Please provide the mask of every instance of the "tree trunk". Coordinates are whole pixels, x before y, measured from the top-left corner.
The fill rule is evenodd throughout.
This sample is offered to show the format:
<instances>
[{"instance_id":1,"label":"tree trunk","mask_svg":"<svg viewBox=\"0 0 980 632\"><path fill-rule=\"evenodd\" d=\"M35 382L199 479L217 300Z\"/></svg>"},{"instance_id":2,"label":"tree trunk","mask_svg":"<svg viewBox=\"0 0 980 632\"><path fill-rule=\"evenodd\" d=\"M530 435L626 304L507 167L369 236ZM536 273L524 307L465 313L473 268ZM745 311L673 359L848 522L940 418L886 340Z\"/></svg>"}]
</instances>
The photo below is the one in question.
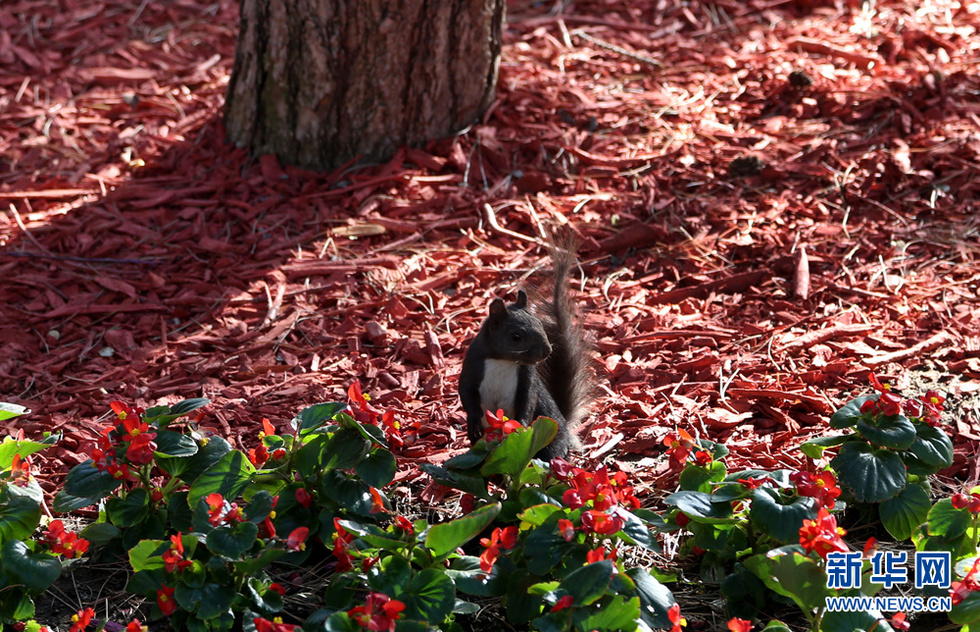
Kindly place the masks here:
<instances>
[{"instance_id":1,"label":"tree trunk","mask_svg":"<svg viewBox=\"0 0 980 632\"><path fill-rule=\"evenodd\" d=\"M317 169L333 169L357 156L370 161L384 161L401 146L447 136L475 122L492 102L497 74L505 0L242 0L240 30L235 63L228 91L225 124L230 139L258 154L275 153L282 162Z\"/></svg>"}]
</instances>

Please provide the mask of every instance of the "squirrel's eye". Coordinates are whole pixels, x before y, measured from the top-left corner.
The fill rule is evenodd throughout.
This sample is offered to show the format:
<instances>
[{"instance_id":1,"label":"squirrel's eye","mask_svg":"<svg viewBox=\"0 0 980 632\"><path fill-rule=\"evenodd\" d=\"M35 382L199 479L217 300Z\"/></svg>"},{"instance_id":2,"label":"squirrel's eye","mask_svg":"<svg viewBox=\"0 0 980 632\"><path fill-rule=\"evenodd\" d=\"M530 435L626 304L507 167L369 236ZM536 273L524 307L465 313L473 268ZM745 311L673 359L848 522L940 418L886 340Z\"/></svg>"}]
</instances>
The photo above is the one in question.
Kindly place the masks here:
<instances>
[{"instance_id":1,"label":"squirrel's eye","mask_svg":"<svg viewBox=\"0 0 980 632\"><path fill-rule=\"evenodd\" d=\"M518 342L522 340L522 335L519 331L515 331L510 333L513 341Z\"/></svg>"}]
</instances>

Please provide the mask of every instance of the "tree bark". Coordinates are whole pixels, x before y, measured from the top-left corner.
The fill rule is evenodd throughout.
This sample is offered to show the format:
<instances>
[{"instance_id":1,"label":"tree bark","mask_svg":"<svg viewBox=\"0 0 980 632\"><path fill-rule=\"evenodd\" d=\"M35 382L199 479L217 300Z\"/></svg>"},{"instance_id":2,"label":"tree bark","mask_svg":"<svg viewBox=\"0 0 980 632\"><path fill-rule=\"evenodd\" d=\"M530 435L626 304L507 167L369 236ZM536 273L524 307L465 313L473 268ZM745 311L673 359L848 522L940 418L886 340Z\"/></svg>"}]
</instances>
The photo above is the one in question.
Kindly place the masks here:
<instances>
[{"instance_id":1,"label":"tree bark","mask_svg":"<svg viewBox=\"0 0 980 632\"><path fill-rule=\"evenodd\" d=\"M234 67L228 91L225 124L230 140L259 154L274 153L283 162L315 169L333 169L358 156L370 161L384 161L401 146L447 136L475 122L494 100L505 0L242 0L240 33Z\"/></svg>"}]
</instances>

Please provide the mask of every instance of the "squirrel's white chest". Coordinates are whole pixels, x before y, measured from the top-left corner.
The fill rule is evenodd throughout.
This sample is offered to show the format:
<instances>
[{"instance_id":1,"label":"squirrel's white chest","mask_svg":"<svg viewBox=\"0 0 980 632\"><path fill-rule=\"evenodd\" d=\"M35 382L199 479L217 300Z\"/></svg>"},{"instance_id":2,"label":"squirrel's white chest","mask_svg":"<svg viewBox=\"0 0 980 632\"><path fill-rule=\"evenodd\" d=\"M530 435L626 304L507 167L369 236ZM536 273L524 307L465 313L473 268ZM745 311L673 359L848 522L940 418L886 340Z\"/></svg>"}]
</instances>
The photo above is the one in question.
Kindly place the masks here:
<instances>
[{"instance_id":1,"label":"squirrel's white chest","mask_svg":"<svg viewBox=\"0 0 980 632\"><path fill-rule=\"evenodd\" d=\"M507 417L513 419L515 415L515 402L518 384L520 365L512 361L489 359L485 361L483 378L479 390L482 410L494 412L501 408ZM485 418L483 419L484 428L487 424Z\"/></svg>"}]
</instances>

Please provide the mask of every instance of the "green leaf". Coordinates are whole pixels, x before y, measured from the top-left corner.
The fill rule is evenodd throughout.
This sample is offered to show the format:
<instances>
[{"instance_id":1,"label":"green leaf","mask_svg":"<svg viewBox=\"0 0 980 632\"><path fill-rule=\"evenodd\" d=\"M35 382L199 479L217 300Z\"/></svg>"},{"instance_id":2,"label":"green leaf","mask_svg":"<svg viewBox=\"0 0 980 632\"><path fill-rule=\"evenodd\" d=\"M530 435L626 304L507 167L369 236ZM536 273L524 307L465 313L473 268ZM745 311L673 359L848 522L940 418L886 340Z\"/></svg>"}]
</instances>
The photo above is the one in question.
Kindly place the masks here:
<instances>
[{"instance_id":1,"label":"green leaf","mask_svg":"<svg viewBox=\"0 0 980 632\"><path fill-rule=\"evenodd\" d=\"M8 435L0 444L0 470L9 469L12 465L14 456L18 454L23 458L43 450L50 446L48 444L26 440L16 440Z\"/></svg>"},{"instance_id":2,"label":"green leaf","mask_svg":"<svg viewBox=\"0 0 980 632\"><path fill-rule=\"evenodd\" d=\"M42 513L40 504L28 496L19 494L12 494L7 484L0 484L0 543L17 540L25 540L29 538L39 525Z\"/></svg>"},{"instance_id":3,"label":"green leaf","mask_svg":"<svg viewBox=\"0 0 980 632\"><path fill-rule=\"evenodd\" d=\"M166 430L157 430L155 440L157 447L155 454L159 456L182 457L187 457L192 456L198 452L198 445L193 437L177 432Z\"/></svg>"},{"instance_id":4,"label":"green leaf","mask_svg":"<svg viewBox=\"0 0 980 632\"><path fill-rule=\"evenodd\" d=\"M491 497L487 490L487 481L481 476L460 472L430 464L419 464L420 469L431 477L435 482L488 501Z\"/></svg>"},{"instance_id":5,"label":"green leaf","mask_svg":"<svg viewBox=\"0 0 980 632\"><path fill-rule=\"evenodd\" d=\"M620 507L616 514L625 521L620 534L628 543L641 546L656 553L660 553L661 549L658 542L651 532L649 526L634 514Z\"/></svg>"},{"instance_id":6,"label":"green leaf","mask_svg":"<svg viewBox=\"0 0 980 632\"><path fill-rule=\"evenodd\" d=\"M840 429L852 427L861 419L865 416L860 411L861 406L868 400L877 400L877 394L866 394L858 397L849 401L841 408L832 415L830 419L830 426L836 429Z\"/></svg>"},{"instance_id":7,"label":"green leaf","mask_svg":"<svg viewBox=\"0 0 980 632\"><path fill-rule=\"evenodd\" d=\"M555 505L546 503L531 506L524 510L519 516L522 522L530 525L534 527L541 527L549 517L556 512L562 511L562 509Z\"/></svg>"},{"instance_id":8,"label":"green leaf","mask_svg":"<svg viewBox=\"0 0 980 632\"><path fill-rule=\"evenodd\" d=\"M786 505L777 490L763 486L754 490L749 515L752 522L759 530L782 543L798 541L800 529L804 520L814 518L816 513L816 500L808 497L795 497Z\"/></svg>"},{"instance_id":9,"label":"green leaf","mask_svg":"<svg viewBox=\"0 0 980 632\"><path fill-rule=\"evenodd\" d=\"M156 464L173 477L178 477L185 482L191 483L207 469L213 465L232 449L229 443L221 437L214 436L199 445L196 453L189 457L172 457L156 456Z\"/></svg>"},{"instance_id":10,"label":"green leaf","mask_svg":"<svg viewBox=\"0 0 980 632\"><path fill-rule=\"evenodd\" d=\"M501 510L501 504L487 505L470 513L447 523L440 524L430 527L426 535L425 543L431 550L433 557L441 558L477 536L488 526L492 523Z\"/></svg>"},{"instance_id":11,"label":"green leaf","mask_svg":"<svg viewBox=\"0 0 980 632\"><path fill-rule=\"evenodd\" d=\"M888 624L887 619L876 616L866 611L827 611L821 621L821 632L850 632L868 630L873 630L877 632L894 632L892 627Z\"/></svg>"},{"instance_id":12,"label":"green leaf","mask_svg":"<svg viewBox=\"0 0 980 632\"><path fill-rule=\"evenodd\" d=\"M121 536L121 530L114 525L106 522L97 522L89 524L78 534L95 546L104 546Z\"/></svg>"},{"instance_id":13,"label":"green leaf","mask_svg":"<svg viewBox=\"0 0 980 632\"><path fill-rule=\"evenodd\" d=\"M287 554L286 550L274 547L266 547L256 555L247 557L241 561L235 561L231 563L240 576L249 576L254 575L280 558Z\"/></svg>"},{"instance_id":14,"label":"green leaf","mask_svg":"<svg viewBox=\"0 0 980 632\"><path fill-rule=\"evenodd\" d=\"M19 583L24 585L30 594L40 594L47 590L61 574L61 564L57 558L47 553L33 554L26 544L19 540L11 540L4 543L0 552L3 562L3 568L6 573L13 581L9 582L15 584Z\"/></svg>"},{"instance_id":15,"label":"green leaf","mask_svg":"<svg viewBox=\"0 0 980 632\"><path fill-rule=\"evenodd\" d=\"M557 425L554 420L542 416L530 426L513 432L506 436L486 460L481 470L483 477L488 478L495 474L502 474L517 479L540 449L551 443L557 433Z\"/></svg>"},{"instance_id":16,"label":"green leaf","mask_svg":"<svg viewBox=\"0 0 980 632\"><path fill-rule=\"evenodd\" d=\"M162 556L165 552L171 549L172 543L169 541L145 539L127 551L131 566L135 572L146 571L163 570L165 566ZM185 541L183 537L181 542Z\"/></svg>"},{"instance_id":17,"label":"green leaf","mask_svg":"<svg viewBox=\"0 0 980 632\"><path fill-rule=\"evenodd\" d=\"M176 403L171 406L157 406L146 410L142 417L144 422L155 425L161 429L165 428L174 420L211 402L205 398L193 398Z\"/></svg>"},{"instance_id":18,"label":"green leaf","mask_svg":"<svg viewBox=\"0 0 980 632\"><path fill-rule=\"evenodd\" d=\"M942 498L929 511L927 515L928 531L929 536L938 536L948 539L952 539L965 534L972 524L972 518L967 508L959 509L953 507L951 498Z\"/></svg>"},{"instance_id":19,"label":"green leaf","mask_svg":"<svg viewBox=\"0 0 980 632\"><path fill-rule=\"evenodd\" d=\"M839 453L831 462L831 467L838 473L839 481L845 485L859 502L879 503L895 496L906 486L907 480L906 468L898 454L887 449L874 449L871 445L856 442L846 444L840 449Z\"/></svg>"},{"instance_id":20,"label":"green leaf","mask_svg":"<svg viewBox=\"0 0 980 632\"><path fill-rule=\"evenodd\" d=\"M579 630L614 631L629 631L637 629L637 620L640 615L640 600L636 597L628 599L624 596L617 594L600 608L577 609L573 615L574 627Z\"/></svg>"},{"instance_id":21,"label":"green leaf","mask_svg":"<svg viewBox=\"0 0 980 632\"><path fill-rule=\"evenodd\" d=\"M348 408L347 404L338 402L331 403L322 403L311 406L303 410L292 420L291 425L293 429L297 430L298 435L302 437L316 430L333 419L338 414L344 411Z\"/></svg>"},{"instance_id":22,"label":"green leaf","mask_svg":"<svg viewBox=\"0 0 980 632\"><path fill-rule=\"evenodd\" d=\"M736 522L732 515L731 505L727 502L714 503L711 495L703 492L683 491L669 495L663 502L675 506L692 520L712 524L732 524Z\"/></svg>"},{"instance_id":23,"label":"green leaf","mask_svg":"<svg viewBox=\"0 0 980 632\"><path fill-rule=\"evenodd\" d=\"M953 446L949 437L942 429L924 424L915 424L917 435L915 442L910 446L909 451L922 461L938 469L949 467L953 461Z\"/></svg>"},{"instance_id":24,"label":"green leaf","mask_svg":"<svg viewBox=\"0 0 980 632\"><path fill-rule=\"evenodd\" d=\"M155 599L157 592L166 581L167 575L162 567L151 571L147 570L139 571L135 572L131 575L126 587L127 592L143 596L149 599Z\"/></svg>"},{"instance_id":25,"label":"green leaf","mask_svg":"<svg viewBox=\"0 0 980 632\"><path fill-rule=\"evenodd\" d=\"M317 435L297 451L295 463L297 471L304 480L311 480L324 471L335 469L345 470L352 468L360 462L370 447L370 443L355 428L340 428L336 432Z\"/></svg>"},{"instance_id":26,"label":"green leaf","mask_svg":"<svg viewBox=\"0 0 980 632\"><path fill-rule=\"evenodd\" d=\"M254 467L243 453L239 451L231 451L222 456L219 460L206 470L191 484L188 495L188 503L191 508L195 508L201 499L212 493L219 493L227 500L233 500L237 498L249 483L255 471Z\"/></svg>"},{"instance_id":27,"label":"green leaf","mask_svg":"<svg viewBox=\"0 0 980 632\"><path fill-rule=\"evenodd\" d=\"M863 437L876 445L897 450L903 450L909 448L916 439L916 430L910 420L902 414L890 416L880 416L874 421L864 418L860 419L854 429Z\"/></svg>"},{"instance_id":28,"label":"green leaf","mask_svg":"<svg viewBox=\"0 0 980 632\"><path fill-rule=\"evenodd\" d=\"M205 620L215 618L229 610L237 593L232 585L220 585L212 583L207 583L199 587L191 587L180 582L176 587L174 598L181 607L189 612L196 613L199 618Z\"/></svg>"},{"instance_id":29,"label":"green leaf","mask_svg":"<svg viewBox=\"0 0 980 632\"><path fill-rule=\"evenodd\" d=\"M968 625L980 622L980 592L971 592L962 602L952 607L948 614L950 620L955 623L962 625Z\"/></svg>"},{"instance_id":30,"label":"green leaf","mask_svg":"<svg viewBox=\"0 0 980 632\"><path fill-rule=\"evenodd\" d=\"M270 493L263 490L258 492L252 496L244 513L246 520L256 523L262 522L273 510L276 503L274 498Z\"/></svg>"},{"instance_id":31,"label":"green leaf","mask_svg":"<svg viewBox=\"0 0 980 632\"><path fill-rule=\"evenodd\" d=\"M4 402L0 402L0 421L4 421L11 418L25 414L29 414L31 410L19 405Z\"/></svg>"},{"instance_id":32,"label":"green leaf","mask_svg":"<svg viewBox=\"0 0 980 632\"><path fill-rule=\"evenodd\" d=\"M149 514L149 496L145 488L135 488L124 497L113 496L108 499L105 506L109 522L118 527L131 527L139 523Z\"/></svg>"},{"instance_id":33,"label":"green leaf","mask_svg":"<svg viewBox=\"0 0 980 632\"><path fill-rule=\"evenodd\" d=\"M396 459L389 450L377 448L368 453L366 457L355 466L355 472L368 484L376 488L383 488L393 480L397 467Z\"/></svg>"},{"instance_id":34,"label":"green leaf","mask_svg":"<svg viewBox=\"0 0 980 632\"><path fill-rule=\"evenodd\" d=\"M350 476L340 470L329 470L322 477L318 490L324 497L332 500L339 505L364 517L372 517L372 511L373 503L369 485L358 478Z\"/></svg>"},{"instance_id":35,"label":"green leaf","mask_svg":"<svg viewBox=\"0 0 980 632\"><path fill-rule=\"evenodd\" d=\"M713 461L706 466L694 465L687 465L681 473L679 477L679 483L682 490L695 491L710 492L715 483L722 481L724 479L726 472L724 465L721 461Z\"/></svg>"},{"instance_id":36,"label":"green leaf","mask_svg":"<svg viewBox=\"0 0 980 632\"><path fill-rule=\"evenodd\" d=\"M643 621L652 628L657 629L671 627L668 616L668 611L675 601L671 591L642 567L630 568L626 573L635 582L637 594L640 599L640 615Z\"/></svg>"},{"instance_id":37,"label":"green leaf","mask_svg":"<svg viewBox=\"0 0 980 632\"><path fill-rule=\"evenodd\" d=\"M831 436L818 437L807 441L800 445L801 451L807 456L815 460L821 458L825 449L839 446L846 442L851 435L835 435Z\"/></svg>"},{"instance_id":38,"label":"green leaf","mask_svg":"<svg viewBox=\"0 0 980 632\"><path fill-rule=\"evenodd\" d=\"M217 527L207 535L206 546L213 554L233 559L239 558L245 553L250 550L256 542L258 528L255 523L246 521L238 523L233 527L225 526Z\"/></svg>"},{"instance_id":39,"label":"green leaf","mask_svg":"<svg viewBox=\"0 0 980 632\"><path fill-rule=\"evenodd\" d=\"M560 582L559 589L572 596L576 603L586 605L592 604L603 596L609 586L614 568L612 560L602 560L579 568L572 572Z\"/></svg>"},{"instance_id":40,"label":"green leaf","mask_svg":"<svg viewBox=\"0 0 980 632\"><path fill-rule=\"evenodd\" d=\"M744 565L748 568L772 590L778 594L791 598L806 613L825 605L824 598L833 594L826 586L827 577L825 572L810 558L795 551L780 553L776 550L768 553L751 556L744 561Z\"/></svg>"},{"instance_id":41,"label":"green leaf","mask_svg":"<svg viewBox=\"0 0 980 632\"><path fill-rule=\"evenodd\" d=\"M66 477L64 489L56 495L53 505L55 511L63 513L94 504L106 496L121 485L121 480L115 478L107 472L101 472L94 465L92 460L87 460L71 469Z\"/></svg>"},{"instance_id":42,"label":"green leaf","mask_svg":"<svg viewBox=\"0 0 980 632\"><path fill-rule=\"evenodd\" d=\"M879 515L886 530L897 540L902 541L910 538L912 533L918 526L927 521L931 506L928 492L919 485L907 485L898 495L882 503L879 507Z\"/></svg>"},{"instance_id":43,"label":"green leaf","mask_svg":"<svg viewBox=\"0 0 980 632\"><path fill-rule=\"evenodd\" d=\"M406 607L404 613L406 618L432 622L442 622L451 614L455 603L455 586L452 580L439 569L429 568L418 572L408 585L406 592L394 597L404 602Z\"/></svg>"}]
</instances>

